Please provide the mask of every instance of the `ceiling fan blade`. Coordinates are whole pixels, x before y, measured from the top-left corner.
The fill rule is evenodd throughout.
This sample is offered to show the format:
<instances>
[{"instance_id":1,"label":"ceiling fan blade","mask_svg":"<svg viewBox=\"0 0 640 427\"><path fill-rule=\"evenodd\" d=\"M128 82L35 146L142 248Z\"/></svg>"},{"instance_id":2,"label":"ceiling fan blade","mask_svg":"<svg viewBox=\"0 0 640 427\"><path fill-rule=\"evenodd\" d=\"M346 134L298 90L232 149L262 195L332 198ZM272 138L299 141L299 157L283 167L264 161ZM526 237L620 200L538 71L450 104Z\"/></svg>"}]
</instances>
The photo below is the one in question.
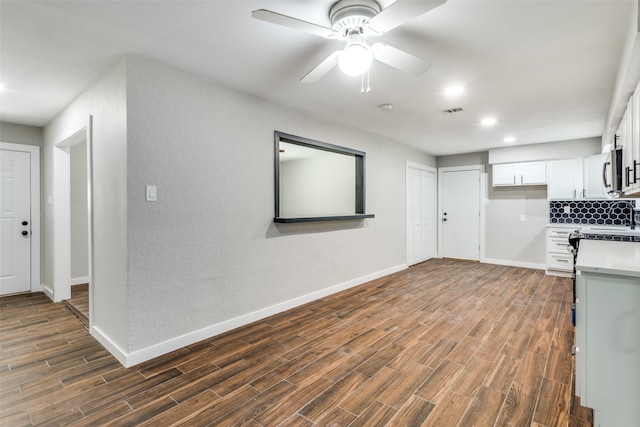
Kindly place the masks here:
<instances>
[{"instance_id":1,"label":"ceiling fan blade","mask_svg":"<svg viewBox=\"0 0 640 427\"><path fill-rule=\"evenodd\" d=\"M445 3L448 0L397 0L378 14L369 20L368 25L373 31L381 34L389 31Z\"/></svg>"},{"instance_id":2,"label":"ceiling fan blade","mask_svg":"<svg viewBox=\"0 0 640 427\"><path fill-rule=\"evenodd\" d=\"M417 76L423 74L431 68L431 62L427 61L408 53L383 43L375 43L372 47L373 54L375 59L400 70Z\"/></svg>"},{"instance_id":3,"label":"ceiling fan blade","mask_svg":"<svg viewBox=\"0 0 640 427\"><path fill-rule=\"evenodd\" d=\"M280 14L275 12L263 9L252 11L252 17L259 20L280 25L299 30L326 38L332 37L334 34L332 29L304 21L285 15Z\"/></svg>"},{"instance_id":4,"label":"ceiling fan blade","mask_svg":"<svg viewBox=\"0 0 640 427\"><path fill-rule=\"evenodd\" d=\"M328 72L337 65L339 56L342 51L338 50L329 55L329 56L313 69L306 74L299 82L306 83L314 83L321 79Z\"/></svg>"}]
</instances>

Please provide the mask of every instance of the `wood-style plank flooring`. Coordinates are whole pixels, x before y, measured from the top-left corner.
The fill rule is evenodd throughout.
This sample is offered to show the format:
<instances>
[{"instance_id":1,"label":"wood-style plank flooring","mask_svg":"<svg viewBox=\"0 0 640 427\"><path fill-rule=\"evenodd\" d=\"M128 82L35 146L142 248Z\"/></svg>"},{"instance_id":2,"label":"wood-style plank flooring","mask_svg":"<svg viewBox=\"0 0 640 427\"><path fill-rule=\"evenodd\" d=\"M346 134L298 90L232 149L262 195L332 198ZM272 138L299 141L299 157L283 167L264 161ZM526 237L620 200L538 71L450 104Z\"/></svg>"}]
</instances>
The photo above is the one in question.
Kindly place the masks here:
<instances>
[{"instance_id":1,"label":"wood-style plank flooring","mask_svg":"<svg viewBox=\"0 0 640 427\"><path fill-rule=\"evenodd\" d=\"M85 326L62 304L53 304L41 293L0 298L0 425L99 426L329 426L592 426L592 413L572 397L573 372L570 279L545 276L543 271L444 259L431 260L408 269L204 341L126 370L88 334Z\"/></svg>"},{"instance_id":2,"label":"wood-style plank flooring","mask_svg":"<svg viewBox=\"0 0 640 427\"><path fill-rule=\"evenodd\" d=\"M71 285L71 298L63 301L71 311L73 313L84 323L88 325L89 321L89 293L88 284Z\"/></svg>"}]
</instances>

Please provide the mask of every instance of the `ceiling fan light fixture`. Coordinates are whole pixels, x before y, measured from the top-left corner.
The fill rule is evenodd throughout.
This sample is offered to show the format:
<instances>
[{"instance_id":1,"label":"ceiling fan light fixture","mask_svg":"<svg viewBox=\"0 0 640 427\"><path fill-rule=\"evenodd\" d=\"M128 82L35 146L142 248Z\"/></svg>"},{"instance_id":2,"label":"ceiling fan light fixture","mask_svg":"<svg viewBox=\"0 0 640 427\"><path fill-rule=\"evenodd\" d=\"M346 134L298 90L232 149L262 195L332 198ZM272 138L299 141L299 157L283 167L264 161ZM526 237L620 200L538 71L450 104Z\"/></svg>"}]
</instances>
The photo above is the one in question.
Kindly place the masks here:
<instances>
[{"instance_id":1,"label":"ceiling fan light fixture","mask_svg":"<svg viewBox=\"0 0 640 427\"><path fill-rule=\"evenodd\" d=\"M338 58L338 65L343 73L353 76L358 76L363 74L370 69L373 59L373 53L368 45L367 45L359 31L351 31L348 37L347 45Z\"/></svg>"},{"instance_id":2,"label":"ceiling fan light fixture","mask_svg":"<svg viewBox=\"0 0 640 427\"><path fill-rule=\"evenodd\" d=\"M353 76L358 76L363 74L370 69L372 62L373 56L370 50L364 45L353 44L344 49L338 60L338 65L343 73Z\"/></svg>"}]
</instances>

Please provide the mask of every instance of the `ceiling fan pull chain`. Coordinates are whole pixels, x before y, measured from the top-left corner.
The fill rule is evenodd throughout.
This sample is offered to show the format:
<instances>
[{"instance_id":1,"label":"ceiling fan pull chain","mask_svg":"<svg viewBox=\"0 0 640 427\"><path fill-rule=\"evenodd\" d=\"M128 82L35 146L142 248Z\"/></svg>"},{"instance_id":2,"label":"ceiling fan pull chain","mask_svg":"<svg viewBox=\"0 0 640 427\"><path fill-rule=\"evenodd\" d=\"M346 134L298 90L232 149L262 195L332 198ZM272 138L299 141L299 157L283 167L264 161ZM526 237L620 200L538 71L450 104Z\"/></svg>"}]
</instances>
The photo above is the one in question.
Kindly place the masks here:
<instances>
[{"instance_id":1,"label":"ceiling fan pull chain","mask_svg":"<svg viewBox=\"0 0 640 427\"><path fill-rule=\"evenodd\" d=\"M370 85L369 71L367 71L366 74L366 80L367 84L366 91L364 85L365 77L365 73L361 74L361 94L370 93L371 90Z\"/></svg>"},{"instance_id":2,"label":"ceiling fan pull chain","mask_svg":"<svg viewBox=\"0 0 640 427\"><path fill-rule=\"evenodd\" d=\"M367 88L366 92L369 93L370 93L371 90L370 85L370 71L368 70L366 74L367 74Z\"/></svg>"}]
</instances>

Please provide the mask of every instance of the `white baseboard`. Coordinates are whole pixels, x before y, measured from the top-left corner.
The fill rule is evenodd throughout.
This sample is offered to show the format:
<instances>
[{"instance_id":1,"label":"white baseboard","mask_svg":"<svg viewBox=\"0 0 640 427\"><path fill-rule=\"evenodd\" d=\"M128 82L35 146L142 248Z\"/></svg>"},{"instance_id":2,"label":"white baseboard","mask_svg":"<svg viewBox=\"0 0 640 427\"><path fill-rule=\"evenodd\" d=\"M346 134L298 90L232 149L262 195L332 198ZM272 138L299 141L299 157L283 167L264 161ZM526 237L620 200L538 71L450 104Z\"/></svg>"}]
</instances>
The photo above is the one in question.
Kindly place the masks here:
<instances>
[{"instance_id":1,"label":"white baseboard","mask_svg":"<svg viewBox=\"0 0 640 427\"><path fill-rule=\"evenodd\" d=\"M127 365L127 353L123 350L116 344L101 330L95 326L91 326L89 330L91 335L104 347L125 367L129 367L131 365Z\"/></svg>"},{"instance_id":2,"label":"white baseboard","mask_svg":"<svg viewBox=\"0 0 640 427\"><path fill-rule=\"evenodd\" d=\"M403 270L407 268L407 264L402 264L345 282L255 311L173 338L129 353L125 352L116 345L101 331L95 327L91 327L92 335L126 367L130 367L186 346L262 319L336 293Z\"/></svg>"},{"instance_id":3,"label":"white baseboard","mask_svg":"<svg viewBox=\"0 0 640 427\"><path fill-rule=\"evenodd\" d=\"M484 258L479 262L490 264L502 265L516 267L535 269L544 270L546 269L546 264L532 263L509 260L496 259Z\"/></svg>"},{"instance_id":4,"label":"white baseboard","mask_svg":"<svg viewBox=\"0 0 640 427\"><path fill-rule=\"evenodd\" d=\"M85 284L89 283L89 277L78 277L76 278L72 278L70 281L70 285L72 286L76 285Z\"/></svg>"},{"instance_id":5,"label":"white baseboard","mask_svg":"<svg viewBox=\"0 0 640 427\"><path fill-rule=\"evenodd\" d=\"M42 285L41 283L41 289L44 294L45 292L45 295L53 301L54 301L54 297L53 290L43 283Z\"/></svg>"},{"instance_id":6,"label":"white baseboard","mask_svg":"<svg viewBox=\"0 0 640 427\"><path fill-rule=\"evenodd\" d=\"M571 278L573 274L572 272L568 272L555 270L551 269L547 269L545 273L548 275Z\"/></svg>"}]
</instances>

